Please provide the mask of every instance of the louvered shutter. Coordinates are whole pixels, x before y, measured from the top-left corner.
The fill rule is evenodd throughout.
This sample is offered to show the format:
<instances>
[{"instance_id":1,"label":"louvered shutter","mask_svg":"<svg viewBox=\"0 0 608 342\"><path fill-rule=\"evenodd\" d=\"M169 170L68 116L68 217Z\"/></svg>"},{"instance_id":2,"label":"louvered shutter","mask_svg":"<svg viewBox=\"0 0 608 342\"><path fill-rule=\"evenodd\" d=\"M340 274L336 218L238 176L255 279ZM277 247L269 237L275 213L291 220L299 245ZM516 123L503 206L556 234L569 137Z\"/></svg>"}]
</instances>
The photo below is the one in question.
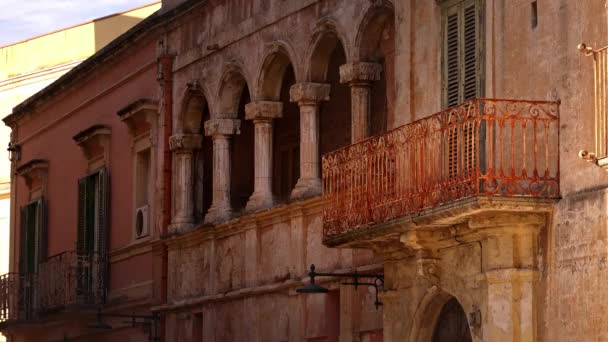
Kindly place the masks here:
<instances>
[{"instance_id":1,"label":"louvered shutter","mask_svg":"<svg viewBox=\"0 0 608 342\"><path fill-rule=\"evenodd\" d=\"M87 202L86 204L87 185L88 177L85 177L78 180L78 206L77 239L77 254L81 255L86 252L86 235L87 225L86 214Z\"/></svg>"},{"instance_id":2,"label":"louvered shutter","mask_svg":"<svg viewBox=\"0 0 608 342\"><path fill-rule=\"evenodd\" d=\"M481 86L482 75L481 71L480 16L481 5L479 0L464 0L455 4L451 2L451 6L446 6L443 10L443 83L443 107L451 107L480 96L483 90Z\"/></svg>"},{"instance_id":3,"label":"louvered shutter","mask_svg":"<svg viewBox=\"0 0 608 342\"><path fill-rule=\"evenodd\" d=\"M450 8L445 19L444 62L445 63L444 70L445 73L444 78L444 101L447 108L458 104L460 100L459 96L460 82L460 50L459 31L458 8L455 6Z\"/></svg>"},{"instance_id":4,"label":"louvered shutter","mask_svg":"<svg viewBox=\"0 0 608 342\"><path fill-rule=\"evenodd\" d=\"M481 69L480 16L481 5L479 0L465 0L458 2L451 2L443 10L443 32L444 38L443 73L443 107L452 107L481 96L483 90L481 85L482 75ZM466 110L462 109L457 115L452 114L449 119L447 137L447 177L454 182L459 177L470 177L477 163L475 147L477 142L476 125L465 116Z\"/></svg>"},{"instance_id":5,"label":"louvered shutter","mask_svg":"<svg viewBox=\"0 0 608 342\"><path fill-rule=\"evenodd\" d=\"M27 206L25 206L20 208L20 234L19 238L20 242L20 251L19 266L19 270L20 274L25 274L27 271L27 239L26 235L27 229Z\"/></svg>"},{"instance_id":6,"label":"louvered shutter","mask_svg":"<svg viewBox=\"0 0 608 342\"><path fill-rule=\"evenodd\" d=\"M98 262L92 266L96 268L97 276L96 287L97 294L94 299L105 302L107 278L110 272L107 272L108 260L109 223L109 174L106 168L99 171L97 179L97 200L96 206L97 216L97 249L98 255L96 256Z\"/></svg>"},{"instance_id":7,"label":"louvered shutter","mask_svg":"<svg viewBox=\"0 0 608 342\"><path fill-rule=\"evenodd\" d=\"M48 236L47 225L47 213L44 198L40 198L36 203L36 223L37 239L36 237L37 245L37 262L40 263L46 261L47 255Z\"/></svg>"},{"instance_id":8,"label":"louvered shutter","mask_svg":"<svg viewBox=\"0 0 608 342\"><path fill-rule=\"evenodd\" d=\"M462 102L476 98L478 94L479 83L478 62L479 64L478 51L478 35L477 12L475 2L468 2L470 3L465 3L462 28L463 32L462 36L463 46L462 61L463 65L461 69L463 73L462 88Z\"/></svg>"},{"instance_id":9,"label":"louvered shutter","mask_svg":"<svg viewBox=\"0 0 608 342\"><path fill-rule=\"evenodd\" d=\"M99 171L97 179L97 196L98 200L96 204L97 218L97 244L96 248L99 255L105 255L108 250L107 242L108 240L108 203L109 199L108 184L109 179L107 170L105 168Z\"/></svg>"}]
</instances>

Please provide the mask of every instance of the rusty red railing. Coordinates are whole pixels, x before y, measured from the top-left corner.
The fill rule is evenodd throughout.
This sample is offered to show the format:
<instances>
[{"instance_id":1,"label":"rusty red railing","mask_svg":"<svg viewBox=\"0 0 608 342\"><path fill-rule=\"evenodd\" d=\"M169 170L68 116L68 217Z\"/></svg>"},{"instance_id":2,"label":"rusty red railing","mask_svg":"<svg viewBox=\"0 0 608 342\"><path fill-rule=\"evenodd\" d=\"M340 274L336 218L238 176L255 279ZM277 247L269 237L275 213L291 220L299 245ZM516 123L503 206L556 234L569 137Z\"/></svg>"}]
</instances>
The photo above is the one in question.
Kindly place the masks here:
<instances>
[{"instance_id":1,"label":"rusty red railing","mask_svg":"<svg viewBox=\"0 0 608 342\"><path fill-rule=\"evenodd\" d=\"M105 261L97 254L79 254L75 252L66 252L50 257L38 266L38 272L34 274L27 274L9 273L0 276L0 323L8 321L21 320L29 320L38 318L42 315L65 308L72 305L95 305L102 304L105 300L105 290L106 286L105 273Z\"/></svg>"},{"instance_id":2,"label":"rusty red railing","mask_svg":"<svg viewBox=\"0 0 608 342\"><path fill-rule=\"evenodd\" d=\"M555 102L488 99L476 99L433 115L324 155L322 162L324 210L324 238L335 236L442 205L475 196L513 196L547 198L559 198L559 103Z\"/></svg>"}]
</instances>

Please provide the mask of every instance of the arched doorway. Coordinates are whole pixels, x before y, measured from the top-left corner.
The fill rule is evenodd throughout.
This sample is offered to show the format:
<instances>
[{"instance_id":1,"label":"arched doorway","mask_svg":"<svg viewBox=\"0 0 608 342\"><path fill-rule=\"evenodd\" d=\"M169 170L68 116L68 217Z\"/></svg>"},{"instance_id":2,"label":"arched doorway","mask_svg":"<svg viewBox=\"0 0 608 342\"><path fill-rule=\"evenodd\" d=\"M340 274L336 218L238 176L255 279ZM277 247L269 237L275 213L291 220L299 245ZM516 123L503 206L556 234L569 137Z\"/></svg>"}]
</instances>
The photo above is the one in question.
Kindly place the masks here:
<instances>
[{"instance_id":1,"label":"arched doorway","mask_svg":"<svg viewBox=\"0 0 608 342\"><path fill-rule=\"evenodd\" d=\"M472 340L466 314L460 304L455 298L452 298L443 305L433 332L432 342L471 342Z\"/></svg>"}]
</instances>

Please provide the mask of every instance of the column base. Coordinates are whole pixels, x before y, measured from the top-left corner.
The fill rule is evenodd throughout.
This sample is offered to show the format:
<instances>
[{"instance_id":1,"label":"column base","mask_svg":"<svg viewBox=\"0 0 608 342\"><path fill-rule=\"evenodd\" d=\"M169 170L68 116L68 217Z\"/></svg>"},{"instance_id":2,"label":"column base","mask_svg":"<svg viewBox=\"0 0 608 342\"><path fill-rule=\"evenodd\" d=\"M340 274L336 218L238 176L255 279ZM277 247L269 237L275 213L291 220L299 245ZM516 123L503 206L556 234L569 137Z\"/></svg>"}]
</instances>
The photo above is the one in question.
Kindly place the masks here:
<instances>
[{"instance_id":1,"label":"column base","mask_svg":"<svg viewBox=\"0 0 608 342\"><path fill-rule=\"evenodd\" d=\"M245 212L252 212L265 209L271 208L275 203L274 197L270 194L266 193L254 193L249 199L245 208Z\"/></svg>"},{"instance_id":2,"label":"column base","mask_svg":"<svg viewBox=\"0 0 608 342\"><path fill-rule=\"evenodd\" d=\"M322 194L322 186L320 178L304 179L300 178L298 181L291 194L291 199L294 200L312 197Z\"/></svg>"},{"instance_id":3,"label":"column base","mask_svg":"<svg viewBox=\"0 0 608 342\"><path fill-rule=\"evenodd\" d=\"M192 230L195 226L195 224L191 222L173 222L168 226L168 231L172 233L184 233Z\"/></svg>"},{"instance_id":4,"label":"column base","mask_svg":"<svg viewBox=\"0 0 608 342\"><path fill-rule=\"evenodd\" d=\"M232 209L224 207L212 207L208 211L204 219L204 224L215 224L230 220L233 215Z\"/></svg>"}]
</instances>

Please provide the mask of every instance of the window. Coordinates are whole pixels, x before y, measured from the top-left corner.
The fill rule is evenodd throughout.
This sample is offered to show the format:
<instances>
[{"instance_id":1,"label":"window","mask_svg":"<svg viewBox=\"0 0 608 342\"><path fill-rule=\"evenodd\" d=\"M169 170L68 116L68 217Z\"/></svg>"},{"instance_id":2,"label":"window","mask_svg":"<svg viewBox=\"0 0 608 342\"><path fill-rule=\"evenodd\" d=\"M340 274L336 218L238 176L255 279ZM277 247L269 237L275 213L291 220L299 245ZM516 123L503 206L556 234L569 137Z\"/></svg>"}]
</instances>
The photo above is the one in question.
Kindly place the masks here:
<instances>
[{"instance_id":1,"label":"window","mask_svg":"<svg viewBox=\"0 0 608 342\"><path fill-rule=\"evenodd\" d=\"M135 196L135 206L134 239L139 239L149 235L149 209L151 189L151 157L150 148L148 147L135 153L135 170L134 174Z\"/></svg>"},{"instance_id":2,"label":"window","mask_svg":"<svg viewBox=\"0 0 608 342\"><path fill-rule=\"evenodd\" d=\"M470 0L450 1L443 1L442 17L443 55L442 61L443 67L443 78L442 82L443 90L442 103L444 108L451 107L471 99L482 96L483 89L482 84L483 79L482 67L482 31L481 0Z\"/></svg>"},{"instance_id":3,"label":"window","mask_svg":"<svg viewBox=\"0 0 608 342\"><path fill-rule=\"evenodd\" d=\"M46 259L46 246L47 242L44 199L40 198L22 207L20 211L20 223L21 227L20 242L20 274L31 274L38 272L38 264Z\"/></svg>"},{"instance_id":4,"label":"window","mask_svg":"<svg viewBox=\"0 0 608 342\"><path fill-rule=\"evenodd\" d=\"M108 178L106 169L102 169L78 180L78 220L77 243L77 295L82 303L92 303L98 300L103 302L105 293L105 261L107 252L108 190Z\"/></svg>"},{"instance_id":5,"label":"window","mask_svg":"<svg viewBox=\"0 0 608 342\"><path fill-rule=\"evenodd\" d=\"M83 178L78 181L78 225L77 248L78 254L105 254L107 247L107 240L106 236L107 230L107 172L104 168Z\"/></svg>"},{"instance_id":6,"label":"window","mask_svg":"<svg viewBox=\"0 0 608 342\"><path fill-rule=\"evenodd\" d=\"M448 0L443 2L442 17L443 31L443 78L442 83L443 89L442 104L444 108L452 107L482 96L483 90L482 53L481 0ZM472 176L477 163L476 150L476 144L480 136L478 128L466 114L468 110L464 109L457 115L451 115L448 121L448 132L447 175L449 180L466 179Z\"/></svg>"}]
</instances>

